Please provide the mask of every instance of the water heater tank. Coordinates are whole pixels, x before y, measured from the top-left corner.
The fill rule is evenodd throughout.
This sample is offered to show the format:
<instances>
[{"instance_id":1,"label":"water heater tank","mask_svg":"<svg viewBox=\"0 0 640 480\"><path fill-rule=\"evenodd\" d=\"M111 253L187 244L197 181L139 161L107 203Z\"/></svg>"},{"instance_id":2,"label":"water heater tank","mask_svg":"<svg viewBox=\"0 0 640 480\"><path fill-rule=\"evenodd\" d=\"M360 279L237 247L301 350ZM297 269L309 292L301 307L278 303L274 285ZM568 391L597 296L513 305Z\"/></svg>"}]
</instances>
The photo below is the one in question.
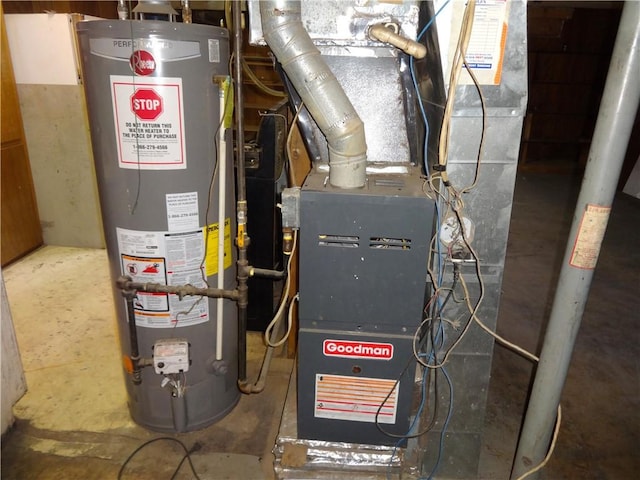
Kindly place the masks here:
<instances>
[{"instance_id":1,"label":"water heater tank","mask_svg":"<svg viewBox=\"0 0 640 480\"><path fill-rule=\"evenodd\" d=\"M216 287L218 273L218 233L224 231L224 289L235 288L235 252L231 244L231 232L235 231L233 174L226 177L225 227L218 229L218 179L213 180L217 161L227 162L231 172L231 147L226 158L217 159L217 128L221 123L218 76L228 76L229 42L227 30L211 26L151 21L86 21L77 25L94 157L123 357L130 356L126 302L114 282L121 275L128 275L136 282ZM129 408L134 422L153 430L169 432L195 430L211 424L229 412L238 402L236 305L224 299L222 362L216 360L216 299L138 292L134 302L140 356L150 364L142 369L142 382L138 384L125 372ZM231 145L231 130L227 130L227 143Z\"/></svg>"}]
</instances>

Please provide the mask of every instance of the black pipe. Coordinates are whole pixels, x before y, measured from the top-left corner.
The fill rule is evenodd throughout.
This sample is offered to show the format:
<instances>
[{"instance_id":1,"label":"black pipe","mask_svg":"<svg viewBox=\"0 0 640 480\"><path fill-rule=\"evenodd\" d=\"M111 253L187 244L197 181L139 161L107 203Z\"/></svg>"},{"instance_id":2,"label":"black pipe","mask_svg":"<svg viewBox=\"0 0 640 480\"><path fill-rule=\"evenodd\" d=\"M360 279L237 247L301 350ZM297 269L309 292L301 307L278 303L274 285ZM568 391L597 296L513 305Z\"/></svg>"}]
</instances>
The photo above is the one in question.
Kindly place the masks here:
<instances>
[{"instance_id":1,"label":"black pipe","mask_svg":"<svg viewBox=\"0 0 640 480\"><path fill-rule=\"evenodd\" d=\"M247 385L247 362L246 351L247 345L246 341L247 329L247 318L248 314L246 301L242 306L239 301L238 306L238 386L243 393L250 393L245 390L245 386Z\"/></svg>"},{"instance_id":2,"label":"black pipe","mask_svg":"<svg viewBox=\"0 0 640 480\"><path fill-rule=\"evenodd\" d=\"M285 255L286 261L283 270L266 269L250 266L248 266L247 271L250 277L258 277L279 280L286 278L289 264L291 257L293 245L293 233L291 229L285 227L283 230L283 252Z\"/></svg>"},{"instance_id":3,"label":"black pipe","mask_svg":"<svg viewBox=\"0 0 640 480\"><path fill-rule=\"evenodd\" d=\"M131 372L133 383L137 385L141 384L142 380L141 373L141 368L153 364L148 359L140 359L135 314L134 300L138 291L154 293L160 293L175 294L181 299L185 296L205 296L211 298L227 298L239 302L242 296L245 300L244 304L246 313L246 302L247 296L246 292L242 295L239 289L235 290L226 290L214 288L200 288L189 285L172 286L155 283L147 283L133 282L130 276L120 276L116 281L116 285L121 291L126 300L126 305L129 330L131 368ZM245 270L244 276L246 279L247 275Z\"/></svg>"},{"instance_id":4,"label":"black pipe","mask_svg":"<svg viewBox=\"0 0 640 480\"><path fill-rule=\"evenodd\" d=\"M254 267L249 267L250 275L257 277L273 279L277 280L285 278L286 274L286 271L281 271L275 270L265 269Z\"/></svg>"},{"instance_id":5,"label":"black pipe","mask_svg":"<svg viewBox=\"0 0 640 480\"><path fill-rule=\"evenodd\" d=\"M135 318L134 301L136 297L136 291L131 289L123 290L122 293L126 300L126 305L128 320L130 347L130 357L132 364L132 380L135 385L138 385L142 383L139 351L136 322Z\"/></svg>"},{"instance_id":6,"label":"black pipe","mask_svg":"<svg viewBox=\"0 0 640 480\"><path fill-rule=\"evenodd\" d=\"M240 296L239 290L228 290L213 288L200 288L189 284L185 285L173 286L155 283L145 283L133 282L130 277L122 276L117 279L116 284L123 291L123 295L126 295L125 292L130 290L134 292L134 297L136 291L141 291L153 293L160 293L175 294L181 299L185 296L205 296L211 298L226 298L232 300L238 300Z\"/></svg>"},{"instance_id":7,"label":"black pipe","mask_svg":"<svg viewBox=\"0 0 640 480\"><path fill-rule=\"evenodd\" d=\"M245 170L244 141L244 128L242 78L242 44L243 40L242 29L242 2L233 2L233 13L235 85L236 149L237 156L236 169L237 197L237 233L236 242L238 250L237 269L237 288L239 295L237 302L238 310L238 387L244 393L251 393L246 391L247 381L246 338L247 329L248 281L248 269L247 248L250 242L246 229L247 217L246 185Z\"/></svg>"}]
</instances>

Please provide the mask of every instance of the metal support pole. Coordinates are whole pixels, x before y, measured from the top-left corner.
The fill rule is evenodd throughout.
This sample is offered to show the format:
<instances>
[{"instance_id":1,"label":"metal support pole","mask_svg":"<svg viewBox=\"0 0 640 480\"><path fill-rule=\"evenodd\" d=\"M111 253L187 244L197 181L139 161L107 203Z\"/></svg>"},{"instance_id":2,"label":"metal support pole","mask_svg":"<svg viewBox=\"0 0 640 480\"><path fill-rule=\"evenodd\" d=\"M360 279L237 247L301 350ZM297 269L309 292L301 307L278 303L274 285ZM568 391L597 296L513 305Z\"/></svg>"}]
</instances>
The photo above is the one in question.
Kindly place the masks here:
<instances>
[{"instance_id":1,"label":"metal support pole","mask_svg":"<svg viewBox=\"0 0 640 480\"><path fill-rule=\"evenodd\" d=\"M625 154L640 99L640 2L627 1L624 6L581 189L579 196L551 313L529 403L514 462L511 479L518 478L543 460L548 449L556 418L556 413L583 313ZM538 478L535 473L527 478Z\"/></svg>"}]
</instances>

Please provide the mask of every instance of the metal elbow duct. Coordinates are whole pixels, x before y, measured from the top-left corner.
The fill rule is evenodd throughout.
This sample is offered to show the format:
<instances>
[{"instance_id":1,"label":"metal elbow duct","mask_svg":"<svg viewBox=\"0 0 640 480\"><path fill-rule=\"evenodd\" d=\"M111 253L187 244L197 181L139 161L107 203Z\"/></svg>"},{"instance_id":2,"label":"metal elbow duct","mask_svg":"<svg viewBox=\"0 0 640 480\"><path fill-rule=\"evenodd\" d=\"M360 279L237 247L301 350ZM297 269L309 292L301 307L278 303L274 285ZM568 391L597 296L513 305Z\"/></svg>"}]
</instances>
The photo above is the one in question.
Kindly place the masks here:
<instances>
[{"instance_id":1,"label":"metal elbow duct","mask_svg":"<svg viewBox=\"0 0 640 480\"><path fill-rule=\"evenodd\" d=\"M300 2L284 0L259 1L263 33L265 40L281 64L304 103L325 136L328 142L330 171L329 181L332 186L349 189L364 186L366 177L367 150L363 123L341 86L315 46L302 24Z\"/></svg>"}]
</instances>

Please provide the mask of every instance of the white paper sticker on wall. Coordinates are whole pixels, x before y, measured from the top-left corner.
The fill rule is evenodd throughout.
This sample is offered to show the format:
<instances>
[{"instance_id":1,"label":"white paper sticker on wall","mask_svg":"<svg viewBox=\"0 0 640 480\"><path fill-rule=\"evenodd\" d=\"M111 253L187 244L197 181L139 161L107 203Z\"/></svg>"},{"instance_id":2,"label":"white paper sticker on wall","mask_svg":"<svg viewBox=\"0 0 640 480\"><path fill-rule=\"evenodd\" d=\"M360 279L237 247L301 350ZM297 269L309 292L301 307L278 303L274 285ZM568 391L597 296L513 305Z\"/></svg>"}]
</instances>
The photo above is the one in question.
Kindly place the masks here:
<instances>
[{"instance_id":1,"label":"white paper sticker on wall","mask_svg":"<svg viewBox=\"0 0 640 480\"><path fill-rule=\"evenodd\" d=\"M465 57L467 64L472 71L481 85L499 85L501 81L503 63L508 25L509 2L505 0L485 0L476 4L472 31ZM453 11L452 16L452 24L449 48L449 64L446 78L448 78L457 42L466 2L455 1L450 4ZM463 67L460 80L460 84L471 84L474 82Z\"/></svg>"}]
</instances>

